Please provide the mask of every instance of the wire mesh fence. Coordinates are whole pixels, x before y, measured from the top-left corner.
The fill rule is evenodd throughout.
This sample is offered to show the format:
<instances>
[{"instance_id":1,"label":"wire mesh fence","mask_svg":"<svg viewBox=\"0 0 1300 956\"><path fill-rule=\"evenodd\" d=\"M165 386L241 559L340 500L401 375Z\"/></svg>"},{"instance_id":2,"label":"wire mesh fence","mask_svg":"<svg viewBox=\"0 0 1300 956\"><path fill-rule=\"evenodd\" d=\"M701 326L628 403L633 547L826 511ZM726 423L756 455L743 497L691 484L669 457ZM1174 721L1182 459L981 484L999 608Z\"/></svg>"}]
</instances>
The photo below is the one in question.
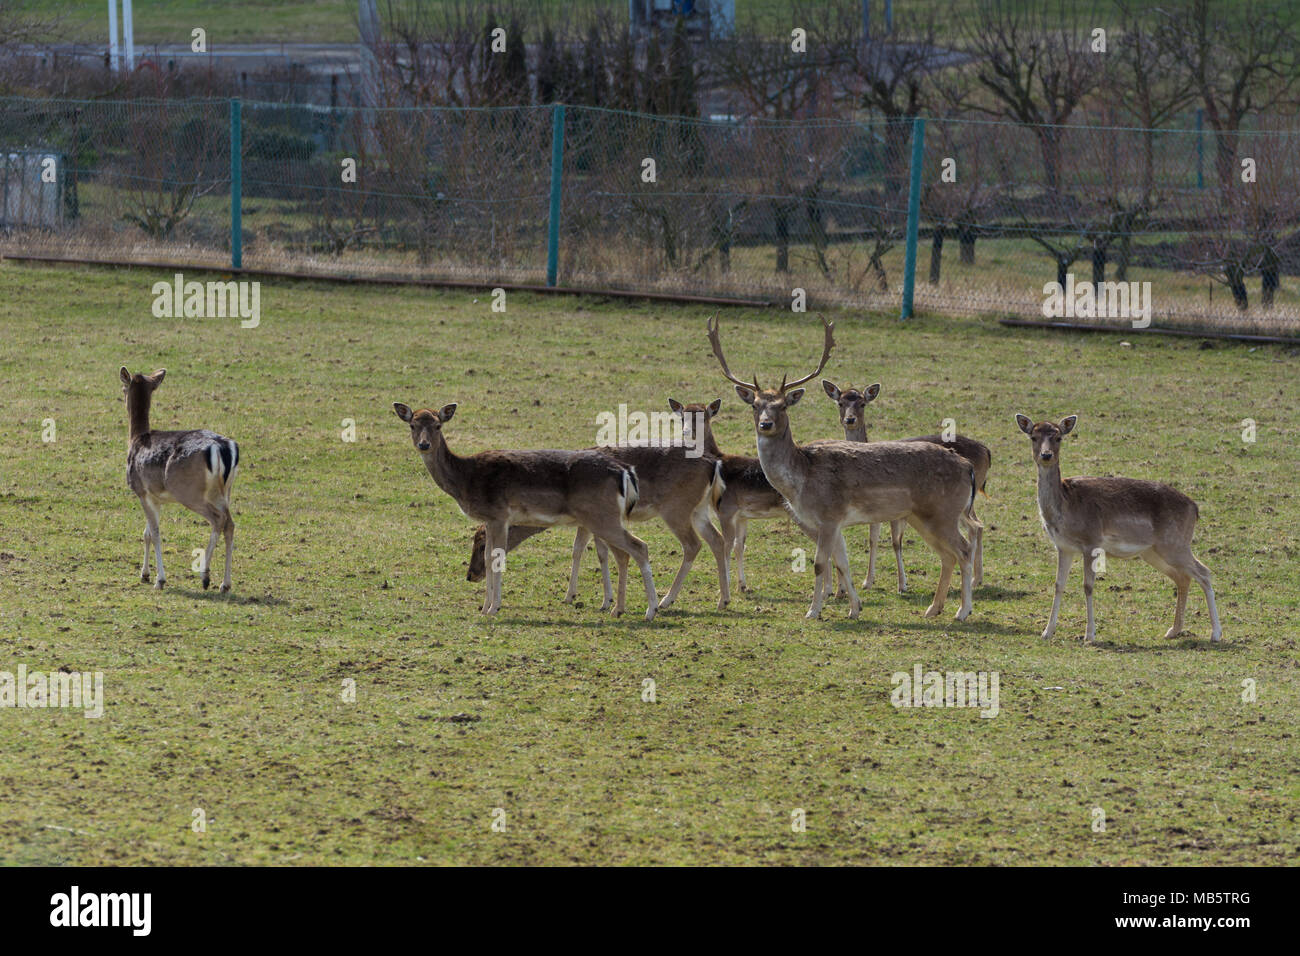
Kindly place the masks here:
<instances>
[{"instance_id":1,"label":"wire mesh fence","mask_svg":"<svg viewBox=\"0 0 1300 956\"><path fill-rule=\"evenodd\" d=\"M591 108L374 109L243 102L232 148L232 100L94 101L0 99L1 252L226 268L232 263L232 206L238 205L243 267L335 277L362 276L542 285L552 272L560 286L727 297L897 310L911 282L917 308L957 314L1043 316L1081 322L1154 324L1292 334L1300 328L1300 130L1133 129L1110 126L1035 127L957 117L917 122L676 118ZM914 181L918 192L915 270L905 259L909 196Z\"/></svg>"}]
</instances>

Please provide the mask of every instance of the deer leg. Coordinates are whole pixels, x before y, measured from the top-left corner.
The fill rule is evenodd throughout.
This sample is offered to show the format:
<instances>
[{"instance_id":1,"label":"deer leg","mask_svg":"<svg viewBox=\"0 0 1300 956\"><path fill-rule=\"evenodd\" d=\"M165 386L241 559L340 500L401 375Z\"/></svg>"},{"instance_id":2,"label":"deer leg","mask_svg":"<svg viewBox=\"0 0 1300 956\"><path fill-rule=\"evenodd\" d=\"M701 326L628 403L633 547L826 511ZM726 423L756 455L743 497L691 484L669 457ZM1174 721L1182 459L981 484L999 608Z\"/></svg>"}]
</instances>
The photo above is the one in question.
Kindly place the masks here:
<instances>
[{"instance_id":1,"label":"deer leg","mask_svg":"<svg viewBox=\"0 0 1300 956\"><path fill-rule=\"evenodd\" d=\"M591 535L589 531L582 527L578 527L575 536L572 552L571 570L568 588L563 603L573 603L577 594L579 574L581 559Z\"/></svg>"},{"instance_id":2,"label":"deer leg","mask_svg":"<svg viewBox=\"0 0 1300 956\"><path fill-rule=\"evenodd\" d=\"M1083 574L1087 621L1086 628L1085 641L1090 643L1095 641L1095 625L1093 603L1093 595L1096 571L1094 565L1094 560L1085 555L1083 563Z\"/></svg>"},{"instance_id":3,"label":"deer leg","mask_svg":"<svg viewBox=\"0 0 1300 956\"><path fill-rule=\"evenodd\" d=\"M868 572L861 585L862 590L873 588L876 565L876 557L880 534L880 523L872 523L869 527Z\"/></svg>"},{"instance_id":4,"label":"deer leg","mask_svg":"<svg viewBox=\"0 0 1300 956\"><path fill-rule=\"evenodd\" d=\"M1179 629L1171 628L1165 637L1172 638L1181 633L1182 617L1186 594L1190 584L1190 579L1195 579L1205 593L1212 621L1212 641L1218 641L1222 634L1209 569L1192 555L1190 548L1186 548L1185 553L1172 556L1161 555L1160 557L1171 569L1162 568L1179 584L1179 600L1176 610L1175 626ZM1176 573L1184 576L1181 582Z\"/></svg>"},{"instance_id":5,"label":"deer leg","mask_svg":"<svg viewBox=\"0 0 1300 956\"><path fill-rule=\"evenodd\" d=\"M675 600L701 547L701 541L688 519L684 525L679 521L668 522L665 518L666 523L682 545L683 560L668 592L659 602L658 609L663 610L670 606Z\"/></svg>"},{"instance_id":6,"label":"deer leg","mask_svg":"<svg viewBox=\"0 0 1300 956\"><path fill-rule=\"evenodd\" d=\"M1074 553L1058 549L1058 565L1053 603L1048 623L1041 636L1044 641L1052 637L1056 628L1062 598L1068 579L1069 572L1072 566L1074 558Z\"/></svg>"},{"instance_id":7,"label":"deer leg","mask_svg":"<svg viewBox=\"0 0 1300 956\"><path fill-rule=\"evenodd\" d=\"M155 583L155 589L163 589L165 585L165 572L163 564L159 523L159 511L157 503L146 497L141 499L146 516L146 535L152 540L157 573Z\"/></svg>"},{"instance_id":8,"label":"deer leg","mask_svg":"<svg viewBox=\"0 0 1300 956\"><path fill-rule=\"evenodd\" d=\"M983 526L973 529L971 536L971 542L973 547L974 575L974 588L982 587L983 581ZM972 517L974 512L972 507Z\"/></svg>"},{"instance_id":9,"label":"deer leg","mask_svg":"<svg viewBox=\"0 0 1300 956\"><path fill-rule=\"evenodd\" d=\"M231 589L231 575L233 552L233 545L235 529L233 520L227 507L225 511L223 528L225 543L225 561L223 583L221 589L221 593L228 593Z\"/></svg>"},{"instance_id":10,"label":"deer leg","mask_svg":"<svg viewBox=\"0 0 1300 956\"><path fill-rule=\"evenodd\" d=\"M611 532L606 538L606 543L616 550L616 559L620 558L618 552L622 552L620 563L620 588L618 612L622 611L626 577L624 570L629 557L637 564L641 572L646 592L647 604L646 621L654 620L658 605L653 575L650 565L648 548L644 542L634 536L624 528L619 527L617 532Z\"/></svg>"},{"instance_id":11,"label":"deer leg","mask_svg":"<svg viewBox=\"0 0 1300 956\"><path fill-rule=\"evenodd\" d=\"M607 611L611 606L613 599L613 591L611 585L609 570L609 550L606 544L600 539L596 538L594 544L600 566L602 579L604 600L600 610ZM623 572L620 568L620 577Z\"/></svg>"},{"instance_id":12,"label":"deer leg","mask_svg":"<svg viewBox=\"0 0 1300 956\"><path fill-rule=\"evenodd\" d=\"M973 543L969 543L961 536L960 532L954 529L954 545L957 549L961 573L961 586L962 602L955 619L962 622L968 617L973 609L972 596L974 578L975 548Z\"/></svg>"},{"instance_id":13,"label":"deer leg","mask_svg":"<svg viewBox=\"0 0 1300 956\"><path fill-rule=\"evenodd\" d=\"M748 592L750 588L746 581L744 559L748 520L744 518L738 518L735 523L736 531L734 539L734 554L736 561L739 586L742 592Z\"/></svg>"},{"instance_id":14,"label":"deer leg","mask_svg":"<svg viewBox=\"0 0 1300 956\"><path fill-rule=\"evenodd\" d=\"M901 519L891 522L891 540L896 559L897 579L897 587L898 593L906 593L908 588L902 552L903 544L903 537L906 524L905 520Z\"/></svg>"},{"instance_id":15,"label":"deer leg","mask_svg":"<svg viewBox=\"0 0 1300 956\"><path fill-rule=\"evenodd\" d=\"M1139 555L1148 563L1174 581L1176 589L1176 602L1174 622L1164 635L1166 639L1174 639L1182 633L1185 608L1191 579L1190 574L1173 562L1168 561L1153 548Z\"/></svg>"},{"instance_id":16,"label":"deer leg","mask_svg":"<svg viewBox=\"0 0 1300 956\"><path fill-rule=\"evenodd\" d=\"M1212 583L1212 576L1210 570L1193 556L1189 572L1197 581L1204 591L1212 621L1212 641L1217 642L1221 639L1221 628Z\"/></svg>"},{"instance_id":17,"label":"deer leg","mask_svg":"<svg viewBox=\"0 0 1300 956\"><path fill-rule=\"evenodd\" d=\"M503 571L495 560L489 560L487 571L488 586L483 614L494 615L500 608L502 589ZM486 523L486 532L485 553L490 559L494 557L498 547L504 551L508 538L508 522L501 520L493 520Z\"/></svg>"},{"instance_id":18,"label":"deer leg","mask_svg":"<svg viewBox=\"0 0 1300 956\"><path fill-rule=\"evenodd\" d=\"M854 587L849 566L849 560L847 546L844 536L841 532L837 537L834 558L842 587L847 586L847 591L850 607L849 616L852 620L860 615L861 603L859 595Z\"/></svg>"},{"instance_id":19,"label":"deer leg","mask_svg":"<svg viewBox=\"0 0 1300 956\"><path fill-rule=\"evenodd\" d=\"M729 583L729 567L728 550L724 538L713 526L709 519L707 507L697 509L692 515L692 524L696 531L704 540L714 555L718 573L720 592L718 610L723 610L729 603L730 598Z\"/></svg>"},{"instance_id":20,"label":"deer leg","mask_svg":"<svg viewBox=\"0 0 1300 956\"><path fill-rule=\"evenodd\" d=\"M946 602L947 593L950 586L953 568L957 563L961 554L960 550L955 549L954 542L941 536L935 529L914 515L907 519L931 548L941 557L941 572L932 603L924 613L924 617L929 618L936 617L942 610ZM960 539L959 532L954 535Z\"/></svg>"},{"instance_id":21,"label":"deer leg","mask_svg":"<svg viewBox=\"0 0 1300 956\"><path fill-rule=\"evenodd\" d=\"M143 543L143 561L141 571L141 581L145 583L149 583L149 557L151 546L151 535L146 511L146 525L142 535Z\"/></svg>"},{"instance_id":22,"label":"deer leg","mask_svg":"<svg viewBox=\"0 0 1300 956\"><path fill-rule=\"evenodd\" d=\"M224 515L218 515L209 517L211 529L209 542L204 554L201 570L201 585L205 591L210 587L210 570L212 558L220 535L224 527Z\"/></svg>"},{"instance_id":23,"label":"deer leg","mask_svg":"<svg viewBox=\"0 0 1300 956\"><path fill-rule=\"evenodd\" d=\"M837 544L836 537L839 533L838 529L827 529L820 532L817 537L817 546L814 562L815 580L812 604L805 616L809 619L817 619L822 611L825 596L829 591L829 579L834 552Z\"/></svg>"}]
</instances>

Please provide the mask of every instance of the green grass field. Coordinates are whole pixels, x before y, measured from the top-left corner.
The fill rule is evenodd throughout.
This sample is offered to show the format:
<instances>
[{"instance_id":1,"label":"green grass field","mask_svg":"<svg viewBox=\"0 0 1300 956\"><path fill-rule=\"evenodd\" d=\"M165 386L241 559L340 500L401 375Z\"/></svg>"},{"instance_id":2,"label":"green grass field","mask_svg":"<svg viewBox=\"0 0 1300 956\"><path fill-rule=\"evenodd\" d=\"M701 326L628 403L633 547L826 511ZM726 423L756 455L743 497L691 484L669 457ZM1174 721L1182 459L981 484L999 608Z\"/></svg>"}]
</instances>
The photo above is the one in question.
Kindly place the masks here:
<instances>
[{"instance_id":1,"label":"green grass field","mask_svg":"<svg viewBox=\"0 0 1300 956\"><path fill-rule=\"evenodd\" d=\"M153 318L150 271L52 270L0 264L0 671L103 671L106 714L96 721L71 710L0 709L0 862L30 864L698 863L1117 864L1297 863L1297 642L1297 350L1106 335L1026 334L983 321L840 314L829 379L885 385L870 415L875 439L934 431L945 417L991 446L985 580L970 621L923 620L939 561L908 532L909 594L893 593L890 554L857 622L835 601L819 622L803 620L813 575L792 571L792 550L807 542L786 522L752 525L747 568L755 590L718 613L715 570L704 552L676 606L648 625L635 586L623 620L600 615L594 556L587 556L580 607L561 604L571 540L561 529L531 540L511 556L500 615L481 618L482 588L464 581L471 524L428 477L390 403L461 404L446 433L453 449L589 446L599 411L723 397L718 433L724 449L753 452L753 424L709 355L700 308L512 293L501 315L483 294L264 282L260 327L242 330L236 320ZM1191 595L1185 640L1162 640L1174 612L1172 584L1143 563L1113 561L1097 588L1098 644L1083 645L1084 605L1077 565L1054 641L1041 642L1056 562L1037 515L1028 443L1011 421L1014 412L1081 419L1063 452L1065 474L1123 474L1169 480L1200 502L1196 552L1214 571L1225 640L1212 647L1202 596ZM189 559L207 540L206 524L174 504L162 513L167 591L139 583L142 512L124 480L126 417L116 370L169 369L153 405L154 428L210 427L241 442L233 594L201 591ZM815 363L821 339L813 316L729 310L721 316L732 364L769 378ZM892 673L924 669L998 672L1001 713L891 707ZM818 389L791 413L797 439L833 436L834 408ZM660 525L641 525L662 591L677 567L677 543ZM865 527L848 532L854 573L865 573ZM1241 441L1244 418L1257 421L1257 442ZM343 419L356 421L356 442L342 441ZM657 702L642 701L643 680L655 681ZM1254 681L1259 700L1243 703L1243 681ZM791 831L794 810L806 812L806 832Z\"/></svg>"}]
</instances>

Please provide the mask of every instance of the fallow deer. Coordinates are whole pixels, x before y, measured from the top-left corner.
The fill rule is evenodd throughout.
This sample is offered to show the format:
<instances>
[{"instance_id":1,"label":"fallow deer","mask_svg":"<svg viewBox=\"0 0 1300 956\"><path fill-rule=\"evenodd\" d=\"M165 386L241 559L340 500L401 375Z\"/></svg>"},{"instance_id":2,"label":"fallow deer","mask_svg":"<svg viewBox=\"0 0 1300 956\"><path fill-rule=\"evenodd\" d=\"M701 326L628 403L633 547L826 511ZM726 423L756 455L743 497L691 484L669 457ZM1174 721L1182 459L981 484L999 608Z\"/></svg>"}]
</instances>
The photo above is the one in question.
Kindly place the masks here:
<instances>
[{"instance_id":1,"label":"fallow deer","mask_svg":"<svg viewBox=\"0 0 1300 956\"><path fill-rule=\"evenodd\" d=\"M724 609L730 601L727 550L722 537L709 521L709 512L717 495L718 461L708 454L689 458L686 445L642 446L626 445L597 448L635 470L638 481L638 499L627 518L634 522L660 518L682 544L683 560L671 587L659 604L659 611L668 608L675 600L701 548L701 537L708 544L717 564L720 592L718 610ZM580 561L592 533L581 526L575 536L569 588L564 601L570 603L575 599ZM476 531L470 565L470 576L473 581L486 565L484 545ZM607 608L610 588L606 560L598 543L597 551L601 561ZM614 613L622 613L626 583L620 566L619 594ZM531 534L525 533L507 540L507 552Z\"/></svg>"},{"instance_id":2,"label":"fallow deer","mask_svg":"<svg viewBox=\"0 0 1300 956\"><path fill-rule=\"evenodd\" d=\"M800 446L793 439L787 413L806 393L800 386L822 373L834 346L833 325L824 320L824 348L818 367L811 373L775 388L761 389L756 380L745 382L731 374L722 349L715 315L708 323L708 338L723 374L753 411L760 464L771 485L784 496L797 523L816 540L814 598L806 617L818 618L829 589L829 570L833 563L849 591L850 617L859 616L861 603L852 581L842 528L850 525L906 519L941 557L941 575L933 601L925 613L930 618L942 612L954 565L961 565L963 601L956 618L963 621L971 612L971 547L959 532L963 516L972 528L979 522L969 513L975 491L974 467L965 458L943 447L924 442L854 443L834 440Z\"/></svg>"},{"instance_id":3,"label":"fallow deer","mask_svg":"<svg viewBox=\"0 0 1300 956\"><path fill-rule=\"evenodd\" d=\"M436 411L393 403L395 414L410 426L412 441L434 481L455 500L464 514L485 524L485 546L487 555L505 554L510 526L550 527L556 525L575 525L587 529L611 547L633 559L641 571L648 603L646 621L653 620L658 605L646 544L628 532L623 523L638 497L636 472L600 450L486 451L464 457L452 453L441 430L458 408L454 402ZM493 615L500 609L503 569L493 560L487 567L483 614Z\"/></svg>"},{"instance_id":4,"label":"fallow deer","mask_svg":"<svg viewBox=\"0 0 1300 956\"><path fill-rule=\"evenodd\" d=\"M129 423L127 462L127 484L139 497L146 521L141 581L149 583L149 551L153 545L157 572L155 588L164 589L165 581L158 512L161 504L176 501L208 520L212 530L200 571L203 589L210 587L210 563L219 535L224 534L226 552L222 594L230 591L234 528L228 500L240 459L238 443L208 430L152 431L149 416L152 394L164 380L165 368L148 375L130 373L124 365L119 373L126 398Z\"/></svg>"},{"instance_id":5,"label":"fallow deer","mask_svg":"<svg viewBox=\"0 0 1300 956\"><path fill-rule=\"evenodd\" d=\"M1059 424L1045 421L1036 423L1021 413L1014 416L1019 429L1029 436L1037 473L1037 497L1042 524L1059 553L1053 607L1042 638L1050 640L1056 628L1062 596L1075 556L1082 555L1087 621L1085 640L1095 642L1093 592L1098 559L1140 557L1173 579L1177 592L1174 622L1164 636L1170 640L1183 633L1183 619L1190 582L1194 578L1204 591L1212 623L1212 641L1220 641L1221 628L1209 569L1195 558L1191 545L1199 510L1193 499L1164 483L1119 477L1060 477L1060 448L1062 437L1073 431L1078 415L1067 416Z\"/></svg>"},{"instance_id":6,"label":"fallow deer","mask_svg":"<svg viewBox=\"0 0 1300 956\"><path fill-rule=\"evenodd\" d=\"M749 590L744 567L745 546L749 519L790 518L785 500L768 481L757 458L722 453L712 432L711 422L721 409L721 398L706 405L695 403L684 405L670 398L669 407L682 419L683 434L693 441L696 423L702 423L705 454L719 461L722 490L715 503L725 548L734 554L738 585L743 592Z\"/></svg>"},{"instance_id":7,"label":"fallow deer","mask_svg":"<svg viewBox=\"0 0 1300 956\"><path fill-rule=\"evenodd\" d=\"M823 380L822 385L827 394L837 405L840 423L845 431L845 440L864 442L868 440L864 406L877 398L882 386L878 383L862 389L848 388L842 390L829 380ZM985 488L991 461L991 451L983 443L959 434L948 440L937 434L901 440L927 442L944 446L967 458L975 468L977 488L988 497ZM891 537L896 560L898 592L903 594L907 589L906 576L902 554L904 521L891 522ZM862 586L865 590L873 586L880 524L871 524L869 534L869 563L867 575ZM971 528L971 541L974 557L974 587L982 586L982 528ZM841 585L840 596L845 593Z\"/></svg>"}]
</instances>

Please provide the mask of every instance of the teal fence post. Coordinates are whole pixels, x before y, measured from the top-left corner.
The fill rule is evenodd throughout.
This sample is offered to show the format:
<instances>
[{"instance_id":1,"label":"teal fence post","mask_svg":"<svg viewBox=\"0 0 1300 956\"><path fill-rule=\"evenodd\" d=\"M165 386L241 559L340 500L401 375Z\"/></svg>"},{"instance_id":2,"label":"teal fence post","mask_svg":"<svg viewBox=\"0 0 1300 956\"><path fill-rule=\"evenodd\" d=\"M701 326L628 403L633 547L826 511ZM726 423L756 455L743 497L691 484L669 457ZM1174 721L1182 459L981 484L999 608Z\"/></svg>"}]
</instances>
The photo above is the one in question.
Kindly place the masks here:
<instances>
[{"instance_id":1,"label":"teal fence post","mask_svg":"<svg viewBox=\"0 0 1300 956\"><path fill-rule=\"evenodd\" d=\"M559 224L561 209L561 191L563 156L564 122L565 110L563 104L554 104L553 109L550 197L548 228L546 285L556 287L558 275Z\"/></svg>"},{"instance_id":2,"label":"teal fence post","mask_svg":"<svg viewBox=\"0 0 1300 956\"><path fill-rule=\"evenodd\" d=\"M924 143L925 120L921 116L913 119L909 193L902 308L900 318L905 319L912 317L918 235L921 183Z\"/></svg>"},{"instance_id":3,"label":"teal fence post","mask_svg":"<svg viewBox=\"0 0 1300 956\"><path fill-rule=\"evenodd\" d=\"M242 268L242 157L241 106L239 98L232 98L229 105L230 115L231 183L230 188L231 260L232 269L238 270Z\"/></svg>"},{"instance_id":4,"label":"teal fence post","mask_svg":"<svg viewBox=\"0 0 1300 956\"><path fill-rule=\"evenodd\" d=\"M1197 189L1204 189L1203 164L1204 154L1203 131L1203 109L1198 108L1195 114L1196 136L1196 149L1197 159L1196 163L1197 173Z\"/></svg>"}]
</instances>

